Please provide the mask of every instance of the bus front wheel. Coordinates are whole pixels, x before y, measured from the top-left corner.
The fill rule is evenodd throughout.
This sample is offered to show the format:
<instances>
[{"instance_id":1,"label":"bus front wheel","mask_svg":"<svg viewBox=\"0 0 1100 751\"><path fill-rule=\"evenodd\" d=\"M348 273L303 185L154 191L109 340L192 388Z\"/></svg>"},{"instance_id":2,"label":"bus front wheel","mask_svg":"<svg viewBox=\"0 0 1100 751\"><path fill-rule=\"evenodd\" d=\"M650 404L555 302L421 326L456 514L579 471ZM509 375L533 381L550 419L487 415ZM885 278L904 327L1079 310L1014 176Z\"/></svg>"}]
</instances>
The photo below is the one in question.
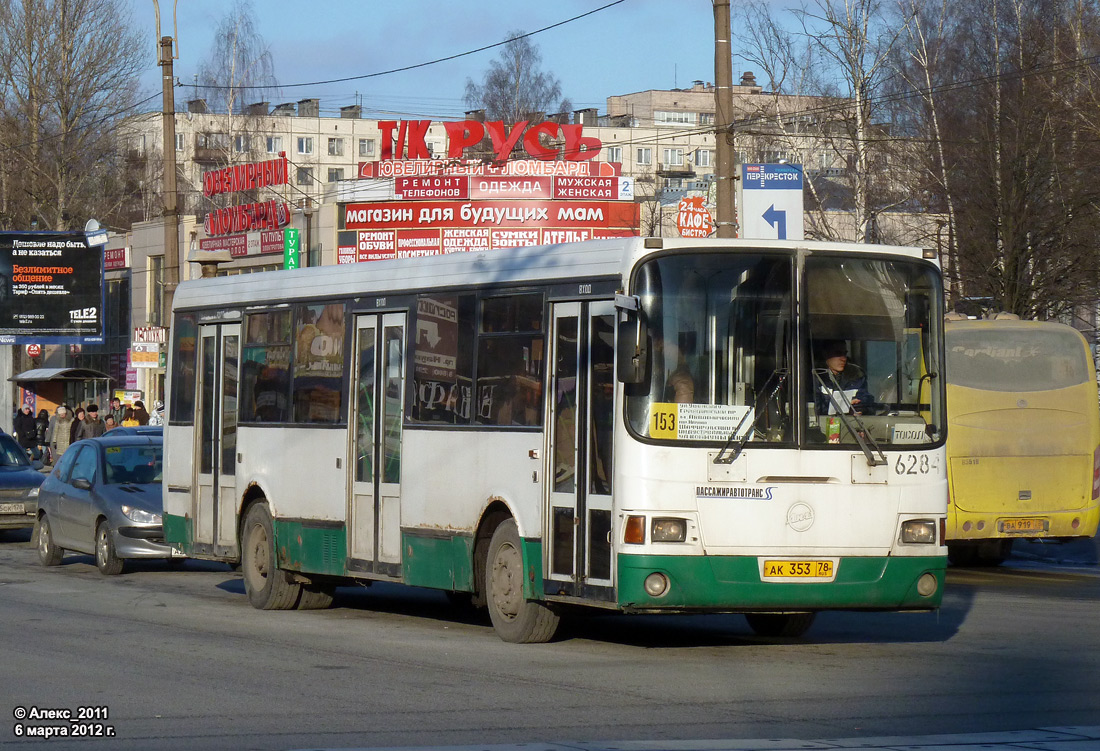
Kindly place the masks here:
<instances>
[{"instance_id":1,"label":"bus front wheel","mask_svg":"<svg viewBox=\"0 0 1100 751\"><path fill-rule=\"evenodd\" d=\"M751 629L759 636L793 638L802 636L811 626L817 613L811 612L800 613L779 614L769 613L748 613L745 617Z\"/></svg>"},{"instance_id":2,"label":"bus front wheel","mask_svg":"<svg viewBox=\"0 0 1100 751\"><path fill-rule=\"evenodd\" d=\"M265 610L281 610L293 608L299 599L301 585L291 580L277 566L272 517L266 503L261 502L251 506L246 515L241 536L242 559L241 568L246 589L250 602L255 608Z\"/></svg>"},{"instance_id":3,"label":"bus front wheel","mask_svg":"<svg viewBox=\"0 0 1100 751\"><path fill-rule=\"evenodd\" d=\"M485 587L488 609L493 627L502 640L513 643L540 643L548 641L554 636L559 624L559 616L543 603L525 600L523 589L523 561L521 543L516 523L513 519L507 519L496 528L490 542L485 570Z\"/></svg>"}]
</instances>

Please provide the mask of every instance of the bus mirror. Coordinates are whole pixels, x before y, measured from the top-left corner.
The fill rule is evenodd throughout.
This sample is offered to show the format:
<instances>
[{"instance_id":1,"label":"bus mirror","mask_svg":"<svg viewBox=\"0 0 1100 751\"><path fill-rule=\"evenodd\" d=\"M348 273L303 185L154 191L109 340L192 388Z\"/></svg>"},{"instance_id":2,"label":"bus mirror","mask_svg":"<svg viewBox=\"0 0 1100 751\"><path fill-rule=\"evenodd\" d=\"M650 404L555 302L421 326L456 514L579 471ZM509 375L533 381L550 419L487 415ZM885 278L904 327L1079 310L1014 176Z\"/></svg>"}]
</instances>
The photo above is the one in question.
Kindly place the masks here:
<instances>
[{"instance_id":1,"label":"bus mirror","mask_svg":"<svg viewBox=\"0 0 1100 751\"><path fill-rule=\"evenodd\" d=\"M626 319L619 322L617 336L617 371L619 382L631 384L642 383L646 380L648 359L648 330L640 311L626 312Z\"/></svg>"}]
</instances>

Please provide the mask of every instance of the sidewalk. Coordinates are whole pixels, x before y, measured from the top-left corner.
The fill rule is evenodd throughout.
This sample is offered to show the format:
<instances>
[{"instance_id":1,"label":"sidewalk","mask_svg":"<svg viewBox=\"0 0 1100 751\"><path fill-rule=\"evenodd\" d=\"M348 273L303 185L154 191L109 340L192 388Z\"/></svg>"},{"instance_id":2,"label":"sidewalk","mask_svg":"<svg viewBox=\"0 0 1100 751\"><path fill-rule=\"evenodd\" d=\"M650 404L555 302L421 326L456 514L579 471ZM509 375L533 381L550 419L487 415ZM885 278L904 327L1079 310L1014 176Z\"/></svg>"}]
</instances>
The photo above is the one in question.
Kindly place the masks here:
<instances>
[{"instance_id":1,"label":"sidewalk","mask_svg":"<svg viewBox=\"0 0 1100 751\"><path fill-rule=\"evenodd\" d=\"M810 750L843 751L858 749L866 751L1100 751L1100 726L1043 728L1035 730L917 736L895 736L814 740L774 739L740 740L652 741L492 744L458 746L364 748L359 751L803 751ZM340 751L356 751L343 747Z\"/></svg>"}]
</instances>

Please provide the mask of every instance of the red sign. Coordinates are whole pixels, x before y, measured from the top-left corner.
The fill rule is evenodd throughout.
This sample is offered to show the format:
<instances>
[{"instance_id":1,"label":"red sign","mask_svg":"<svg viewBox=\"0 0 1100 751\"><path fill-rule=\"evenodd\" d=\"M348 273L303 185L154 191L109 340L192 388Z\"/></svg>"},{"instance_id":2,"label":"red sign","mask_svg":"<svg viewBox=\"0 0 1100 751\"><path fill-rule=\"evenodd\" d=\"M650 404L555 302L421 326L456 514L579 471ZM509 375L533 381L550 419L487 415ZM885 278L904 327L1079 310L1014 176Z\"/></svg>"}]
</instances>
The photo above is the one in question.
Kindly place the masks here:
<instances>
[{"instance_id":1,"label":"red sign","mask_svg":"<svg viewBox=\"0 0 1100 751\"><path fill-rule=\"evenodd\" d=\"M683 238L707 238L714 230L714 224L711 216L704 204L703 196L681 198L678 205L677 222L677 228Z\"/></svg>"},{"instance_id":2,"label":"red sign","mask_svg":"<svg viewBox=\"0 0 1100 751\"><path fill-rule=\"evenodd\" d=\"M276 230L274 231L265 231L260 233L260 246L259 250L260 254L279 253L284 253L284 230Z\"/></svg>"},{"instance_id":3,"label":"red sign","mask_svg":"<svg viewBox=\"0 0 1100 751\"><path fill-rule=\"evenodd\" d=\"M489 228L540 227L572 228L577 227L637 228L639 221L639 207L637 203L602 201L573 202L567 201L515 201L483 201L476 203L453 201L354 203L344 206L344 223L346 229L422 229L428 227L485 227Z\"/></svg>"},{"instance_id":4,"label":"red sign","mask_svg":"<svg viewBox=\"0 0 1100 751\"><path fill-rule=\"evenodd\" d=\"M582 136L583 126L545 121L529 127L529 121L520 121L510 128L501 121L482 122L475 120L442 123L448 135L448 158L463 158L465 148L476 147L488 134L493 146L497 162L506 162L518 143L534 159L546 161L561 159L572 162L593 160L599 153L603 145L598 138ZM431 155L425 139L432 120L414 120L410 121L378 121L378 127L381 133L381 157L382 161L405 158L413 159L428 159ZM561 148L547 146L543 143L556 140L560 134L564 142ZM393 139L396 130L396 145Z\"/></svg>"},{"instance_id":5,"label":"red sign","mask_svg":"<svg viewBox=\"0 0 1100 751\"><path fill-rule=\"evenodd\" d=\"M36 358L40 357L42 352L40 344L27 344L26 347L26 352L28 356L32 358Z\"/></svg>"},{"instance_id":6,"label":"red sign","mask_svg":"<svg viewBox=\"0 0 1100 751\"><path fill-rule=\"evenodd\" d=\"M288 183L288 171L287 160L284 153L280 158L263 162L234 165L221 169L202 173L203 195L209 197L219 194L245 191L275 185L283 185Z\"/></svg>"},{"instance_id":7,"label":"red sign","mask_svg":"<svg viewBox=\"0 0 1100 751\"><path fill-rule=\"evenodd\" d=\"M203 239L199 241L200 250L205 251L229 251L230 255L234 257L238 257L247 255L247 235L233 235L229 236Z\"/></svg>"},{"instance_id":8,"label":"red sign","mask_svg":"<svg viewBox=\"0 0 1100 751\"><path fill-rule=\"evenodd\" d=\"M112 270L124 269L129 266L128 257L128 248L124 247L118 248L104 248L104 270Z\"/></svg>"},{"instance_id":9,"label":"red sign","mask_svg":"<svg viewBox=\"0 0 1100 751\"><path fill-rule=\"evenodd\" d=\"M401 176L394 178L394 193L396 198L410 200L432 200L447 199L464 200L469 198L469 189L468 180L463 176Z\"/></svg>"},{"instance_id":10,"label":"red sign","mask_svg":"<svg viewBox=\"0 0 1100 751\"><path fill-rule=\"evenodd\" d=\"M552 197L552 181L555 179L548 176L535 176L521 177L490 175L466 178L471 182L470 193L470 198L474 200L497 199L548 199Z\"/></svg>"},{"instance_id":11,"label":"red sign","mask_svg":"<svg viewBox=\"0 0 1100 751\"><path fill-rule=\"evenodd\" d=\"M542 230L535 228L528 229L524 228L517 229L497 229L492 231L492 249L528 246L535 246L541 244L541 236Z\"/></svg>"},{"instance_id":12,"label":"red sign","mask_svg":"<svg viewBox=\"0 0 1100 751\"><path fill-rule=\"evenodd\" d=\"M620 174L621 165L602 162L583 162L516 160L500 163L486 163L480 160L431 160L395 160L376 162L360 162L358 175L360 179L447 175L467 175L471 176L490 175L549 176L615 176Z\"/></svg>"},{"instance_id":13,"label":"red sign","mask_svg":"<svg viewBox=\"0 0 1100 751\"><path fill-rule=\"evenodd\" d=\"M453 228L425 230L366 230L357 232L358 244L356 248L338 248L338 264L486 250L582 241L603 238L637 236L637 230L594 228L586 228L524 229Z\"/></svg>"},{"instance_id":14,"label":"red sign","mask_svg":"<svg viewBox=\"0 0 1100 751\"><path fill-rule=\"evenodd\" d=\"M606 177L563 176L555 178L553 198L558 199L589 200L615 200L623 198L619 193L619 179L615 177Z\"/></svg>"},{"instance_id":15,"label":"red sign","mask_svg":"<svg viewBox=\"0 0 1100 751\"><path fill-rule=\"evenodd\" d=\"M205 233L209 236L216 236L258 230L270 230L282 228L290 223L290 208L288 203L270 200L268 201L218 209L207 214L204 224Z\"/></svg>"},{"instance_id":16,"label":"red sign","mask_svg":"<svg viewBox=\"0 0 1100 751\"><path fill-rule=\"evenodd\" d=\"M490 249L491 233L490 228L443 228L442 233L442 247L444 253L475 251Z\"/></svg>"}]
</instances>

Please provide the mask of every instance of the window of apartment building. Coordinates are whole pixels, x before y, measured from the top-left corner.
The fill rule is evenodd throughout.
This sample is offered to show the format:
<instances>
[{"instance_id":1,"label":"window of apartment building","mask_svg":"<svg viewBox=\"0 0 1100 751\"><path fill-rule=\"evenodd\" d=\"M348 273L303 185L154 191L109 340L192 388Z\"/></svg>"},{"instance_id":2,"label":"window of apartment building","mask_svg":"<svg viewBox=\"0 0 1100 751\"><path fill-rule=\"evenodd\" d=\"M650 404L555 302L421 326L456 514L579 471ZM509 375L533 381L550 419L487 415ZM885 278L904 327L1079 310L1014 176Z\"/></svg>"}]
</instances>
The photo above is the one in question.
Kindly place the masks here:
<instances>
[{"instance_id":1,"label":"window of apartment building","mask_svg":"<svg viewBox=\"0 0 1100 751\"><path fill-rule=\"evenodd\" d=\"M695 152L695 164L700 167L710 167L713 163L713 151L709 149L697 149Z\"/></svg>"},{"instance_id":2,"label":"window of apartment building","mask_svg":"<svg viewBox=\"0 0 1100 751\"><path fill-rule=\"evenodd\" d=\"M652 148L638 148L636 151L636 163L639 165L648 165L652 163Z\"/></svg>"},{"instance_id":3,"label":"window of apartment building","mask_svg":"<svg viewBox=\"0 0 1100 751\"><path fill-rule=\"evenodd\" d=\"M653 114L654 118L654 123L658 125L694 125L696 122L696 113L692 112L678 111L663 111L655 110Z\"/></svg>"},{"instance_id":4,"label":"window of apartment building","mask_svg":"<svg viewBox=\"0 0 1100 751\"><path fill-rule=\"evenodd\" d=\"M243 134L234 136L234 151L238 153L246 153L250 151L250 136Z\"/></svg>"},{"instance_id":5,"label":"window of apartment building","mask_svg":"<svg viewBox=\"0 0 1100 751\"><path fill-rule=\"evenodd\" d=\"M185 135L178 132L175 136L175 143L176 151L183 151L185 147Z\"/></svg>"},{"instance_id":6,"label":"window of apartment building","mask_svg":"<svg viewBox=\"0 0 1100 751\"><path fill-rule=\"evenodd\" d=\"M704 112L698 114L698 121L700 125L713 125L715 122L715 114L710 112Z\"/></svg>"},{"instance_id":7,"label":"window of apartment building","mask_svg":"<svg viewBox=\"0 0 1100 751\"><path fill-rule=\"evenodd\" d=\"M605 146L604 149L606 156L606 161L612 163L622 163L622 147L618 146Z\"/></svg>"},{"instance_id":8,"label":"window of apartment building","mask_svg":"<svg viewBox=\"0 0 1100 751\"><path fill-rule=\"evenodd\" d=\"M309 167L297 167L296 184L305 186L313 184L313 169Z\"/></svg>"},{"instance_id":9,"label":"window of apartment building","mask_svg":"<svg viewBox=\"0 0 1100 751\"><path fill-rule=\"evenodd\" d=\"M313 137L297 137L297 154L313 154Z\"/></svg>"},{"instance_id":10,"label":"window of apartment building","mask_svg":"<svg viewBox=\"0 0 1100 751\"><path fill-rule=\"evenodd\" d=\"M665 148L663 151L663 164L666 166L682 166L684 163L684 148Z\"/></svg>"},{"instance_id":11,"label":"window of apartment building","mask_svg":"<svg viewBox=\"0 0 1100 751\"><path fill-rule=\"evenodd\" d=\"M333 156L344 156L344 138L328 138L328 155Z\"/></svg>"},{"instance_id":12,"label":"window of apartment building","mask_svg":"<svg viewBox=\"0 0 1100 751\"><path fill-rule=\"evenodd\" d=\"M344 179L344 168L328 168L328 182L333 182L340 181Z\"/></svg>"},{"instance_id":13,"label":"window of apartment building","mask_svg":"<svg viewBox=\"0 0 1100 751\"><path fill-rule=\"evenodd\" d=\"M360 138L358 142L358 152L360 157L371 157L375 155L375 139Z\"/></svg>"},{"instance_id":14,"label":"window of apartment building","mask_svg":"<svg viewBox=\"0 0 1100 751\"><path fill-rule=\"evenodd\" d=\"M202 149L216 150L217 149L223 150L228 149L230 141L227 133L213 132L211 133L200 133L196 135L196 144L197 148Z\"/></svg>"},{"instance_id":15,"label":"window of apartment building","mask_svg":"<svg viewBox=\"0 0 1100 751\"><path fill-rule=\"evenodd\" d=\"M684 187L682 178L666 178L664 181L664 188L678 190Z\"/></svg>"},{"instance_id":16,"label":"window of apartment building","mask_svg":"<svg viewBox=\"0 0 1100 751\"><path fill-rule=\"evenodd\" d=\"M282 143L282 138L278 136L266 136L266 152L270 154L276 154L283 150Z\"/></svg>"},{"instance_id":17,"label":"window of apartment building","mask_svg":"<svg viewBox=\"0 0 1100 751\"><path fill-rule=\"evenodd\" d=\"M147 306L149 323L154 326L163 326L167 323L163 308L164 272L164 256L148 256Z\"/></svg>"}]
</instances>

